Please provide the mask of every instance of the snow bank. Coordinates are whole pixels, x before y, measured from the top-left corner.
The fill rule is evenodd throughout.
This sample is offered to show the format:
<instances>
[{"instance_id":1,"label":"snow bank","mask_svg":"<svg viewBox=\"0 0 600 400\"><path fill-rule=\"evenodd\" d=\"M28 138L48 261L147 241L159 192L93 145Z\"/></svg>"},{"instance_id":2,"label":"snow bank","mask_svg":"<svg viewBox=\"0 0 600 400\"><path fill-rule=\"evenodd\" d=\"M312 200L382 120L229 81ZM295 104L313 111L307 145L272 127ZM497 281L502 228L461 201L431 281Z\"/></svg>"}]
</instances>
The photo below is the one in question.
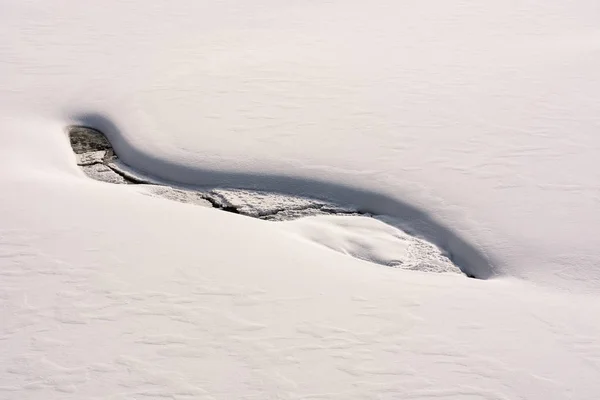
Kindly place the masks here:
<instances>
[{"instance_id":1,"label":"snow bank","mask_svg":"<svg viewBox=\"0 0 600 400\"><path fill-rule=\"evenodd\" d=\"M475 280L452 274L433 274L378 267L297 238L293 224L305 221L308 232L327 233L327 223L312 231L310 219L280 224L138 194L135 186L115 185L89 180L78 170L60 126L16 120L14 125L2 124L3 138L12 137L1 155L20 153L0 179L3 189L0 199L1 320L0 335L0 397L8 399L133 398L216 399L277 397L287 399L318 397L325 399L472 397L496 399L527 397L595 399L599 389L597 339L600 329L594 316L600 312L597 297L542 290L514 280Z\"/></svg>"},{"instance_id":2,"label":"snow bank","mask_svg":"<svg viewBox=\"0 0 600 400\"><path fill-rule=\"evenodd\" d=\"M462 263L557 286L597 288L600 276L596 227L600 222L597 194L600 189L597 164L600 90L600 27L596 1L551 2L534 0L505 3L493 1L429 1L402 3L387 0L289 4L268 0L253 2L227 1L216 4L131 1L91 4L62 0L48 7L32 2L3 1L1 19L0 109L14 115L24 112L62 120L64 125L91 115L103 115L117 130L122 143L115 144L124 162L161 178L195 184L208 182L238 187L242 185L327 197L415 221L416 229L447 249L458 240L454 253L471 254ZM424 212L406 216L406 204Z\"/></svg>"},{"instance_id":3,"label":"snow bank","mask_svg":"<svg viewBox=\"0 0 600 400\"><path fill-rule=\"evenodd\" d=\"M0 399L61 399L68 398L277 399L526 398L596 400L600 391L599 314L600 260L597 227L600 222L599 192L600 18L597 1L376 1L284 2L272 0L204 2L59 0L54 2L4 0L0 2L0 276ZM396 231L386 227L311 219L288 224L263 221L143 195L135 188L91 181L78 168L63 129L73 122L92 123L107 133L124 163L153 176L182 183L265 190L326 199L387 215L404 229L440 244L456 263L496 277L485 281L381 267L338 253L343 251L388 262L409 251ZM369 246L357 245L356 236L367 237Z\"/></svg>"}]
</instances>

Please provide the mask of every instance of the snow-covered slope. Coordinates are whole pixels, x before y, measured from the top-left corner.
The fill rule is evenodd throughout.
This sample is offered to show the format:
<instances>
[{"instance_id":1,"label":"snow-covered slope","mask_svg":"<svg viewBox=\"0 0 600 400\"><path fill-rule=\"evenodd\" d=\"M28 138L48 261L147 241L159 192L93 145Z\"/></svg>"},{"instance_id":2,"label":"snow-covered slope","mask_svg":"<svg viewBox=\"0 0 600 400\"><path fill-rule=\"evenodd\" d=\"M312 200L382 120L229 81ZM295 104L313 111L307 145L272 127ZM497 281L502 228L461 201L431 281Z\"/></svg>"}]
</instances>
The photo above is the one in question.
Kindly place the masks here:
<instances>
[{"instance_id":1,"label":"snow-covered slope","mask_svg":"<svg viewBox=\"0 0 600 400\"><path fill-rule=\"evenodd\" d=\"M357 0L318 2L224 0L220 2L141 0L91 2L0 0L0 399L160 398L183 399L434 399L597 399L600 388L600 296L600 243L595 230L600 222L600 27L600 4L592 0L441 1ZM141 194L140 187L94 182L79 171L64 130L74 123L92 125L106 132L121 160L133 169L165 181L302 195L385 215L381 219L438 244L463 268L489 280L474 280L458 274L435 274L382 267L341 253L391 262L407 248L390 246L389 237L404 237L383 222L322 218L273 223Z\"/></svg>"},{"instance_id":2,"label":"snow-covered slope","mask_svg":"<svg viewBox=\"0 0 600 400\"><path fill-rule=\"evenodd\" d=\"M309 181L318 180L387 195L392 199L418 207L439 222L485 255L497 272L569 288L575 280L597 289L600 275L596 228L600 222L598 151L600 88L600 16L597 0L555 1L378 1L284 2L271 0L206 2L118 1L88 3L66 0L50 2L3 0L1 4L0 105L9 112L29 112L53 118L111 122L121 140L117 147L126 162L160 177L191 183L213 182L238 186L258 185L284 191L298 191L289 175L309 182L300 189L318 195L326 189ZM362 206L402 214L398 204L387 210L374 195L355 199ZM330 196L354 196L334 188Z\"/></svg>"},{"instance_id":3,"label":"snow-covered slope","mask_svg":"<svg viewBox=\"0 0 600 400\"><path fill-rule=\"evenodd\" d=\"M86 178L78 170L60 126L47 122L2 126L19 138L11 144L38 142L37 150L10 160L15 172L1 178L3 186L11 188L0 195L1 324L0 347L0 399L315 399L470 399L596 399L600 388L597 378L600 366L598 313L600 308L597 296L554 292L511 279L475 280L460 276L407 271L378 266L333 252L299 237L280 223L258 220L208 208L140 195L133 186L103 184ZM3 160L17 149L11 145L2 152Z\"/></svg>"}]
</instances>

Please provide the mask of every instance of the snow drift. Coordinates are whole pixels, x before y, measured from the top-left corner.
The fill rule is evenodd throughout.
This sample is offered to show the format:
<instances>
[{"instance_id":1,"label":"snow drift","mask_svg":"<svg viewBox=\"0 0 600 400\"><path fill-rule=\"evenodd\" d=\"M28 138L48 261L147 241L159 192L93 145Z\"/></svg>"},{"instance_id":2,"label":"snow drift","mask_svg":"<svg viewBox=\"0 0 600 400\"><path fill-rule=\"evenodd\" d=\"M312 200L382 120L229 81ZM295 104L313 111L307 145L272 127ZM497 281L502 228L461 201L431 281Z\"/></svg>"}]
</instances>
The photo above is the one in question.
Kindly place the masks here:
<instances>
[{"instance_id":1,"label":"snow drift","mask_svg":"<svg viewBox=\"0 0 600 400\"><path fill-rule=\"evenodd\" d=\"M599 305L600 141L600 12L597 0L372 1L286 2L272 0L203 2L58 0L53 2L0 0L0 397L10 399L108 398L303 399L484 398L597 399L600 390ZM380 267L330 250L356 251L352 235L372 229L342 229L309 220L273 223L139 194L139 189L91 181L78 168L63 129L73 123L87 123L106 132L124 164L157 178L183 184L255 189L320 198L387 215L409 233L426 238L447 251L455 263L495 279L475 280L456 274L433 274ZM385 237L362 256L393 260Z\"/></svg>"},{"instance_id":2,"label":"snow drift","mask_svg":"<svg viewBox=\"0 0 600 400\"><path fill-rule=\"evenodd\" d=\"M597 115L600 87L600 40L597 1L587 0L569 2L524 0L512 3L464 1L448 3L433 0L420 2L365 1L289 4L274 1L171 4L163 1L85 4L64 0L49 5L7 0L2 2L1 108L7 112L40 115L69 122L87 113L104 115L118 127L124 143L115 144L125 162L163 178L191 183L218 182L276 186L279 190L294 190L295 182L258 178L267 174L326 182L375 193L416 207L463 239L478 254L477 263L493 265L494 271L556 286L597 288L600 276L596 227L600 222L598 202L599 178L597 165L599 120ZM358 205L379 207L369 198L357 199ZM323 186L298 187L319 195Z\"/></svg>"}]
</instances>

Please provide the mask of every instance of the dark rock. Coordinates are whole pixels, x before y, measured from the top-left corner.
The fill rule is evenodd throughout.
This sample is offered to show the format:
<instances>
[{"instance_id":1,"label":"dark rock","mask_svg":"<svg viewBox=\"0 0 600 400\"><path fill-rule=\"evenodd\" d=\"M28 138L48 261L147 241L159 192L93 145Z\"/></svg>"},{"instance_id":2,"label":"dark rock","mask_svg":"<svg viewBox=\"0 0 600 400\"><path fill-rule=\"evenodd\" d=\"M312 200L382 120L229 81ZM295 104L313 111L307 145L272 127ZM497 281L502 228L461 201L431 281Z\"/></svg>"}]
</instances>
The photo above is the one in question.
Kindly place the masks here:
<instances>
[{"instance_id":1,"label":"dark rock","mask_svg":"<svg viewBox=\"0 0 600 400\"><path fill-rule=\"evenodd\" d=\"M106 137L100 132L94 129L86 127L75 126L68 129L69 137L72 149L77 154L81 154L91 152L112 150L112 146Z\"/></svg>"}]
</instances>

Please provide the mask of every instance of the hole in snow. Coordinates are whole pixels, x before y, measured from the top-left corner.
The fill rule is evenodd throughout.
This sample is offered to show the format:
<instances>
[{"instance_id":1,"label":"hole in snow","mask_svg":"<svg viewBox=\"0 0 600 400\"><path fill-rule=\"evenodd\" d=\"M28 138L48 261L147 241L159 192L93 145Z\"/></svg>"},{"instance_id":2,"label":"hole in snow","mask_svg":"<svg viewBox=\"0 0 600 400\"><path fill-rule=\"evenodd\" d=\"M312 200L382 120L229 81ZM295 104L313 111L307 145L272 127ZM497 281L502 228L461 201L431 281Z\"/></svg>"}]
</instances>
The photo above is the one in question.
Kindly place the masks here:
<instances>
[{"instance_id":1,"label":"hole in snow","mask_svg":"<svg viewBox=\"0 0 600 400\"><path fill-rule=\"evenodd\" d=\"M388 218L376 216L350 207L345 207L321 200L298 196L252 190L189 187L160 180L135 171L119 160L106 136L98 130L84 126L72 126L68 128L69 139L79 165L87 176L97 180L117 184L135 184L143 194L220 209L226 211L271 221L286 221L287 228L312 241L335 251L367 261L392 267L429 272L460 273L461 269L435 245L401 230ZM462 271L468 276L478 278L472 274Z\"/></svg>"}]
</instances>

